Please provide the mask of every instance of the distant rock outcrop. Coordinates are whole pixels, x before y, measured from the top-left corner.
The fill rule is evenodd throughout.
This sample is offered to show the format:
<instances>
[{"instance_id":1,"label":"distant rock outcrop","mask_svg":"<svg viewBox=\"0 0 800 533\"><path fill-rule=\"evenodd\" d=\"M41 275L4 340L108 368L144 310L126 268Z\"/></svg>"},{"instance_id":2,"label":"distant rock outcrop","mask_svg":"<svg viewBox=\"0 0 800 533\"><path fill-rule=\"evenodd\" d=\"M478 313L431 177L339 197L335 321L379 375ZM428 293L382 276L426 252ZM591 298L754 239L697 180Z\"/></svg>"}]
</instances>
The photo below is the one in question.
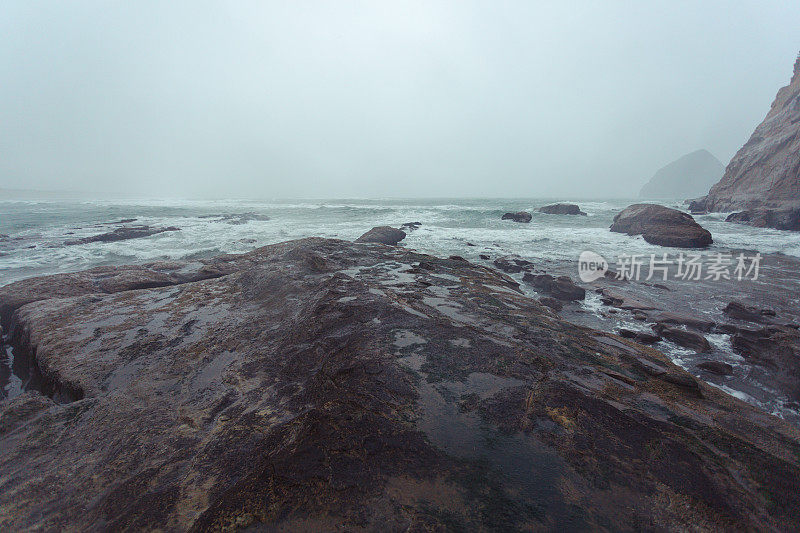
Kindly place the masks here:
<instances>
[{"instance_id":1,"label":"distant rock outcrop","mask_svg":"<svg viewBox=\"0 0 800 533\"><path fill-rule=\"evenodd\" d=\"M581 211L580 206L573 204L553 204L551 205L541 207L538 211L545 214L570 215L576 215L587 216L585 212Z\"/></svg>"},{"instance_id":2,"label":"distant rock outcrop","mask_svg":"<svg viewBox=\"0 0 800 533\"><path fill-rule=\"evenodd\" d=\"M522 211L514 213L506 213L502 216L502 220L510 220L521 223L528 223L532 220L532 215L527 212Z\"/></svg>"},{"instance_id":3,"label":"distant rock outcrop","mask_svg":"<svg viewBox=\"0 0 800 533\"><path fill-rule=\"evenodd\" d=\"M642 235L647 242L652 244L671 247L702 248L706 247L713 242L710 232L695 222L691 215L677 210L654 204L635 204L628 207L616 215L610 230L614 232L623 233L630 235Z\"/></svg>"},{"instance_id":4,"label":"distant rock outcrop","mask_svg":"<svg viewBox=\"0 0 800 533\"><path fill-rule=\"evenodd\" d=\"M683 156L658 170L648 183L642 187L639 196L643 198L693 198L705 194L723 175L725 167L719 160L705 149L701 149Z\"/></svg>"},{"instance_id":5,"label":"distant rock outcrop","mask_svg":"<svg viewBox=\"0 0 800 533\"><path fill-rule=\"evenodd\" d=\"M791 83L779 90L769 112L744 146L738 151L729 164L721 181L712 187L705 199L705 208L711 212L720 212L760 208L783 209L800 206L800 57L797 58Z\"/></svg>"}]
</instances>

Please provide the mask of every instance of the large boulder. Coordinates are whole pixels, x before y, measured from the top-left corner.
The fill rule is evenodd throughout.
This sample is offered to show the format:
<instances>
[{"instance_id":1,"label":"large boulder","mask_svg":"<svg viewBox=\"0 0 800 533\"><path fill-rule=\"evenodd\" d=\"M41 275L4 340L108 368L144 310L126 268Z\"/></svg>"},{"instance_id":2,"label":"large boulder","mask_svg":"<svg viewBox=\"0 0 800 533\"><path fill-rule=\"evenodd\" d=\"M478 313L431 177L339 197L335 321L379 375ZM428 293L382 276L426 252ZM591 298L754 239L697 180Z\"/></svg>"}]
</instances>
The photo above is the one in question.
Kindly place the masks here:
<instances>
[{"instance_id":1,"label":"large boulder","mask_svg":"<svg viewBox=\"0 0 800 533\"><path fill-rule=\"evenodd\" d=\"M635 204L626 208L615 216L613 223L609 230L613 232L624 233L630 235L641 235L649 243L662 246L689 248L704 248L712 244L713 240L710 232L697 224L691 215L677 210L654 204Z\"/></svg>"},{"instance_id":2,"label":"large boulder","mask_svg":"<svg viewBox=\"0 0 800 533\"><path fill-rule=\"evenodd\" d=\"M58 292L52 280L26 280L0 289L0 303L12 309L1 325L12 333L16 371L23 365L39 370L43 381L22 394L0 400L0 530L329 531L492 531L610 529L790 531L800 520L800 440L796 428L695 379L652 348L565 322L519 292L505 274L466 262L441 259L399 248L323 239L305 239L213 259L202 265L226 273L211 280L164 279L164 286L143 289L120 282L100 288L101 274L62 275ZM198 271L192 262L167 271L178 273Z\"/></svg>"},{"instance_id":3,"label":"large boulder","mask_svg":"<svg viewBox=\"0 0 800 533\"><path fill-rule=\"evenodd\" d=\"M545 214L568 215L575 215L588 216L582 211L581 211L579 206L574 204L562 204L553 204L539 208L538 211Z\"/></svg>"},{"instance_id":4,"label":"large boulder","mask_svg":"<svg viewBox=\"0 0 800 533\"><path fill-rule=\"evenodd\" d=\"M756 227L767 227L781 230L800 231L800 208L772 209L761 208L733 213L726 218L726 222L731 222L749 225Z\"/></svg>"},{"instance_id":5,"label":"large boulder","mask_svg":"<svg viewBox=\"0 0 800 533\"><path fill-rule=\"evenodd\" d=\"M502 220L511 220L515 222L524 223L528 223L532 220L532 215L527 212L521 211L514 213L506 213L501 216Z\"/></svg>"},{"instance_id":6,"label":"large boulder","mask_svg":"<svg viewBox=\"0 0 800 533\"><path fill-rule=\"evenodd\" d=\"M362 235L355 242L375 243L379 243L387 245L395 246L406 237L406 233L404 231L387 226L381 226L373 228Z\"/></svg>"}]
</instances>

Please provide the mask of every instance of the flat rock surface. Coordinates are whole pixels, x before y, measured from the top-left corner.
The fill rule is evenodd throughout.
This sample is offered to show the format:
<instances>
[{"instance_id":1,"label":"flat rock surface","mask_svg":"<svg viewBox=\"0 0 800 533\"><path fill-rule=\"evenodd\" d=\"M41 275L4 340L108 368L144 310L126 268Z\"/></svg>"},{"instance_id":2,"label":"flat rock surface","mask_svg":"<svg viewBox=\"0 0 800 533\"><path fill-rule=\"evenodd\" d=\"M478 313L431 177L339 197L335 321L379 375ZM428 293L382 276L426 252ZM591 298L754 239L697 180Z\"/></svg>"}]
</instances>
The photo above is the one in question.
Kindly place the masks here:
<instances>
[{"instance_id":1,"label":"flat rock surface","mask_svg":"<svg viewBox=\"0 0 800 533\"><path fill-rule=\"evenodd\" d=\"M61 404L33 389L0 403L0 529L87 530L125 529L214 530L259 527L271 530L427 531L556 529L561 530L792 529L800 519L800 433L785 423L692 378L657 351L616 336L565 323L540 304L520 294L507 275L465 261L441 259L398 248L323 239L303 239L198 263L133 267L26 280L0 289L4 328L11 331L16 357L38 367L49 390L71 390ZM163 286L142 288L124 281L163 275ZM201 270L215 275L192 280Z\"/></svg>"}]
</instances>

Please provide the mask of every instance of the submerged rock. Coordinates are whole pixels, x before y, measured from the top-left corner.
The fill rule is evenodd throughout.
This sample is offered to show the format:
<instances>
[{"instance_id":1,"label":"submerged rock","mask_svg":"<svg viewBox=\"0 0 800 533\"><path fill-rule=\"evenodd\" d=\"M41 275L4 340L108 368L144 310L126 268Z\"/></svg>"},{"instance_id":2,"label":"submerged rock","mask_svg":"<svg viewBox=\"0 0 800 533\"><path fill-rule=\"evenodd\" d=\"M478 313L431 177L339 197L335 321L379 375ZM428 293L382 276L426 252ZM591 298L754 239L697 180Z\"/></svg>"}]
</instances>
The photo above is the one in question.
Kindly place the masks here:
<instances>
[{"instance_id":1,"label":"submerged rock","mask_svg":"<svg viewBox=\"0 0 800 533\"><path fill-rule=\"evenodd\" d=\"M421 222L407 222L402 224L400 229L402 230L413 231L417 229L421 226Z\"/></svg>"},{"instance_id":2,"label":"submerged rock","mask_svg":"<svg viewBox=\"0 0 800 533\"><path fill-rule=\"evenodd\" d=\"M635 204L628 207L616 215L610 230L614 232L623 233L630 235L641 235L649 243L662 246L690 248L704 248L713 243L712 235L693 220L692 216L677 210L654 204Z\"/></svg>"},{"instance_id":3,"label":"submerged rock","mask_svg":"<svg viewBox=\"0 0 800 533\"><path fill-rule=\"evenodd\" d=\"M574 204L553 204L551 205L541 207L538 211L545 214L570 215L575 215L588 216L582 211L581 211L579 206Z\"/></svg>"},{"instance_id":4,"label":"submerged rock","mask_svg":"<svg viewBox=\"0 0 800 533\"><path fill-rule=\"evenodd\" d=\"M72 530L108 529L204 531L228 529L401 531L575 529L711 529L792 530L800 518L800 438L795 428L694 379L654 349L564 322L518 291L506 275L468 262L440 259L402 249L323 239L303 239L195 263L132 267L30 279L0 288L4 327L11 329L16 353L38 367L48 382L81 393L58 402L34 390L0 402L0 525L3 529ZM163 276L164 286L142 289L129 281ZM214 279L189 281L204 269L217 271Z\"/></svg>"},{"instance_id":5,"label":"submerged rock","mask_svg":"<svg viewBox=\"0 0 800 533\"><path fill-rule=\"evenodd\" d=\"M406 233L404 231L387 226L381 226L379 227L375 227L365 233L358 238L355 242L378 243L395 246L406 237Z\"/></svg>"},{"instance_id":6,"label":"submerged rock","mask_svg":"<svg viewBox=\"0 0 800 533\"><path fill-rule=\"evenodd\" d=\"M244 213L231 213L219 214L205 215L198 217L204 219L217 219L218 221L227 223L233 225L242 225L252 221L267 221L271 220L269 216L260 213L252 212L246 212Z\"/></svg>"},{"instance_id":7,"label":"submerged rock","mask_svg":"<svg viewBox=\"0 0 800 533\"><path fill-rule=\"evenodd\" d=\"M528 223L532 220L532 215L527 212L522 211L514 213L506 213L502 216L502 220L510 220L521 223Z\"/></svg>"},{"instance_id":8,"label":"submerged rock","mask_svg":"<svg viewBox=\"0 0 800 533\"><path fill-rule=\"evenodd\" d=\"M98 242L115 242L138 238L142 238L165 232L181 231L178 227L171 227L130 226L126 227L118 228L110 232L73 240L66 241L64 245L77 245Z\"/></svg>"}]
</instances>

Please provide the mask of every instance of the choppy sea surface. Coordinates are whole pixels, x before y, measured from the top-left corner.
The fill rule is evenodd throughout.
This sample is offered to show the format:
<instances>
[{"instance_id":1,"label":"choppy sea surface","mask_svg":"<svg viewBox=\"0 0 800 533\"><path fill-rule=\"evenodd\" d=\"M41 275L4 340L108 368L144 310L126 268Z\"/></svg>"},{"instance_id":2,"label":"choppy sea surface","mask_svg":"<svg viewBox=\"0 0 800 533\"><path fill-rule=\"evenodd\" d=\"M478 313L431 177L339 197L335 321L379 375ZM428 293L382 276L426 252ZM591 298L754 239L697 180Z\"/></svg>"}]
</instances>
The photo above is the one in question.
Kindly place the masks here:
<instances>
[{"instance_id":1,"label":"choppy sea surface","mask_svg":"<svg viewBox=\"0 0 800 533\"><path fill-rule=\"evenodd\" d=\"M526 199L457 200L453 199L385 200L248 201L238 200L199 201L164 200L86 201L0 201L0 233L21 239L0 244L0 285L31 276L79 270L95 266L244 252L260 246L308 236L318 236L354 239L375 225L398 225L416 220L423 225L403 242L405 246L437 255L464 255L486 248L531 259L576 260L581 251L590 249L610 258L620 253L650 255L664 250L643 240L607 231L614 215L636 200L577 201L588 217L536 214L536 208L551 202L547 200ZM762 253L777 252L800 257L800 234L724 223L724 213L696 217L714 236L715 243L709 251L733 249L757 250ZM64 246L65 241L109 231L115 227L107 223L133 218L138 225L175 226L182 230L127 241ZM517 224L499 219L504 212L521 210L533 212L531 224ZM252 213L269 216L269 220L252 220L243 224L233 224L231 220L213 215ZM682 202L661 202L681 209ZM472 250L465 248L466 241L478 245Z\"/></svg>"},{"instance_id":2,"label":"choppy sea surface","mask_svg":"<svg viewBox=\"0 0 800 533\"><path fill-rule=\"evenodd\" d=\"M584 249L604 255L614 269L614 259L621 254L649 256L669 251L645 242L642 238L609 232L613 217L626 206L643 200L621 199L598 201L574 200L588 216L566 216L539 214L537 208L557 201L552 199L470 199L284 200L278 201L220 200L207 201L185 200L0 200L0 233L10 236L0 240L0 286L32 276L81 270L102 265L116 265L160 260L208 257L223 253L243 253L260 246L311 236L354 239L374 226L421 222L420 228L409 233L401 245L438 256L458 255L479 262L479 254L520 256L553 273L569 273L577 280L577 258ZM792 266L800 256L800 233L756 228L724 222L726 214L698 215L694 218L714 236L714 244L705 254L745 250L784 257ZM748 382L746 364L724 341L711 336L719 355L742 369L737 376L713 384L777 415L799 420L796 409L762 383ZM162 227L173 226L181 229L132 240L71 245L65 242L112 231L124 219L136 219L129 224ZM674 345L659 346L679 364L692 372L696 358ZM591 294L578 311L598 318L604 314L597 295ZM529 211L533 217L529 225L500 220L504 212ZM787 292L800 302L800 283L791 278L781 280L781 292ZM657 201L661 204L685 210L682 201ZM600 326L573 313L585 325ZM618 325L630 325L615 317Z\"/></svg>"}]
</instances>

